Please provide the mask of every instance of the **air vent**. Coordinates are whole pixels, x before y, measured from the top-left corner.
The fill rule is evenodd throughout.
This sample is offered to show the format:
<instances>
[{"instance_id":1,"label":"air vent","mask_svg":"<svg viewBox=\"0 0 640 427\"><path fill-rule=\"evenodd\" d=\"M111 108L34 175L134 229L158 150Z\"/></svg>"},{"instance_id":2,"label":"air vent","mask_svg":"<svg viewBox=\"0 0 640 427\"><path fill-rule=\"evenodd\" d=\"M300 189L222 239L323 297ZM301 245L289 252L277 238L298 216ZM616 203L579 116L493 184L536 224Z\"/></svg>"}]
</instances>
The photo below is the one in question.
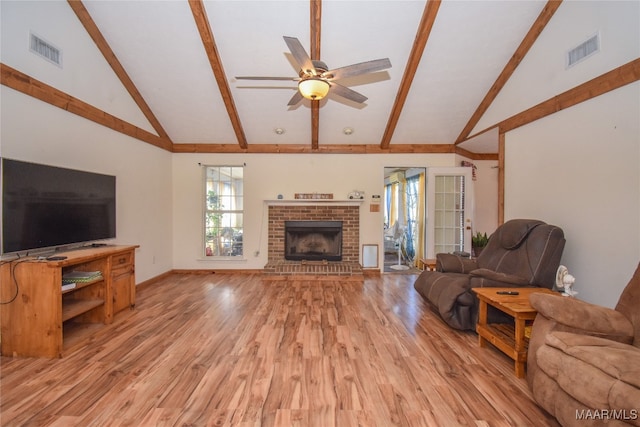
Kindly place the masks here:
<instances>
[{"instance_id":1,"label":"air vent","mask_svg":"<svg viewBox=\"0 0 640 427\"><path fill-rule=\"evenodd\" d=\"M48 42L30 32L30 42L29 46L30 51L50 62L61 67L62 67L62 51Z\"/></svg>"},{"instance_id":2,"label":"air vent","mask_svg":"<svg viewBox=\"0 0 640 427\"><path fill-rule=\"evenodd\" d=\"M592 55L596 53L600 50L600 38L598 33L576 47L567 52L567 68L571 67Z\"/></svg>"}]
</instances>

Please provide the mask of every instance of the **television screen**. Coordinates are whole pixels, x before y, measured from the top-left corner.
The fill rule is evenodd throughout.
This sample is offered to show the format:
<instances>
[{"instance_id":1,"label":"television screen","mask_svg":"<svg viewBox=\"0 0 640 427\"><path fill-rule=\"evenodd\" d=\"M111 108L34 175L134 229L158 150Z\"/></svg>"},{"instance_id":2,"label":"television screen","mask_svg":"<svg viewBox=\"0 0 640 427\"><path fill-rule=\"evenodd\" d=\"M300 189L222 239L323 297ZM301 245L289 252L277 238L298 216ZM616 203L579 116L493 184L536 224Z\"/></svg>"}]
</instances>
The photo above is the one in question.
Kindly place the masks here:
<instances>
[{"instance_id":1,"label":"television screen","mask_svg":"<svg viewBox=\"0 0 640 427\"><path fill-rule=\"evenodd\" d=\"M16 252L96 241L115 237L116 225L115 176L94 173L13 160L4 158L2 164L2 253Z\"/></svg>"}]
</instances>

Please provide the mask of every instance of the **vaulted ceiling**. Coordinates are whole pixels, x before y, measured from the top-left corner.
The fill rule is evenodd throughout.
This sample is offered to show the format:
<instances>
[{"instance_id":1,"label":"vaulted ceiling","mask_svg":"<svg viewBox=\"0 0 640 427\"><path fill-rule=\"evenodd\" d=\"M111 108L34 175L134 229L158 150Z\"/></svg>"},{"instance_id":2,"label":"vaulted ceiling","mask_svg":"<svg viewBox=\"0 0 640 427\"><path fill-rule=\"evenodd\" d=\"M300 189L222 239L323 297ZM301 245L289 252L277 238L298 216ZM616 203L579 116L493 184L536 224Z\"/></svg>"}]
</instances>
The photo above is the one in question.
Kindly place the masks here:
<instances>
[{"instance_id":1,"label":"vaulted ceiling","mask_svg":"<svg viewBox=\"0 0 640 427\"><path fill-rule=\"evenodd\" d=\"M561 5L560 1L276 1L122 1L58 1L72 12L134 100L145 118L137 123L112 113L2 64L3 83L36 96L45 90L49 102L173 152L342 152L365 153L404 152L456 152L478 158L495 158L498 150L498 123L481 123L481 118ZM295 81L246 81L234 77L251 75L297 77L299 69L282 36L297 37L313 59L322 59L331 69L379 58L390 58L391 69L341 80L342 84L369 98L361 105L332 94L320 101L304 101L294 106L286 105L296 90Z\"/></svg>"}]
</instances>

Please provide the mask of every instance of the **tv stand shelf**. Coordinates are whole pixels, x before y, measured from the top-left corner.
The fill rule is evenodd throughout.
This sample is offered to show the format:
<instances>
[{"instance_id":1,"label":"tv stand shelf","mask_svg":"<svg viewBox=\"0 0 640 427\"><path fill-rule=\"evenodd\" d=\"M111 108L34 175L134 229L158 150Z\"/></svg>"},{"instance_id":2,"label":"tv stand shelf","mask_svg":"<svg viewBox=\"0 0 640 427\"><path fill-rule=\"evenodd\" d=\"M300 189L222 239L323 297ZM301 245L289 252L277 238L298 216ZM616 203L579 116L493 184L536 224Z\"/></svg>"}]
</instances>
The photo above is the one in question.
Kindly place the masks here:
<instances>
[{"instance_id":1,"label":"tv stand shelf","mask_svg":"<svg viewBox=\"0 0 640 427\"><path fill-rule=\"evenodd\" d=\"M12 301L2 306L0 314L1 340L1 352L3 356L49 357L63 357L63 322L107 324L112 323L114 314L126 308L133 308L135 304L135 280L134 263L136 246L105 246L101 247L88 247L63 253L67 258L63 260L18 259L4 264L0 267L0 301ZM101 272L101 276L88 282L77 283L75 288L62 291L62 276L70 271Z\"/></svg>"},{"instance_id":2,"label":"tv stand shelf","mask_svg":"<svg viewBox=\"0 0 640 427\"><path fill-rule=\"evenodd\" d=\"M85 287L93 285L93 284L104 280L101 276L100 278L93 280L87 282L77 283L75 287L70 289L65 290L61 290L63 295L70 293L74 293L73 292Z\"/></svg>"},{"instance_id":3,"label":"tv stand shelf","mask_svg":"<svg viewBox=\"0 0 640 427\"><path fill-rule=\"evenodd\" d=\"M71 319L88 312L93 309L104 305L104 299L91 299L89 300L72 300L64 303L62 309L62 318L63 322Z\"/></svg>"}]
</instances>

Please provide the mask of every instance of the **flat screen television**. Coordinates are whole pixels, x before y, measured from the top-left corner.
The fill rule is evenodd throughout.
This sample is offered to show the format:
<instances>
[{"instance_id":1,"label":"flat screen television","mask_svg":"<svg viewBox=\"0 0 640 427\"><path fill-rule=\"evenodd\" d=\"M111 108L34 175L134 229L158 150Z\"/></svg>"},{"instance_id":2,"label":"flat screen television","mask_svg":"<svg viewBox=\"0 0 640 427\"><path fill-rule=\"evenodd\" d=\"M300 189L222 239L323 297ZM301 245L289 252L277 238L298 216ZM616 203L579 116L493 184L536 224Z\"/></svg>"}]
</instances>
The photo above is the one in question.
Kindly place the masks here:
<instances>
[{"instance_id":1,"label":"flat screen television","mask_svg":"<svg viewBox=\"0 0 640 427\"><path fill-rule=\"evenodd\" d=\"M116 236L116 180L115 176L32 163L3 158L1 163L2 183L2 254L87 243L112 238Z\"/></svg>"}]
</instances>

